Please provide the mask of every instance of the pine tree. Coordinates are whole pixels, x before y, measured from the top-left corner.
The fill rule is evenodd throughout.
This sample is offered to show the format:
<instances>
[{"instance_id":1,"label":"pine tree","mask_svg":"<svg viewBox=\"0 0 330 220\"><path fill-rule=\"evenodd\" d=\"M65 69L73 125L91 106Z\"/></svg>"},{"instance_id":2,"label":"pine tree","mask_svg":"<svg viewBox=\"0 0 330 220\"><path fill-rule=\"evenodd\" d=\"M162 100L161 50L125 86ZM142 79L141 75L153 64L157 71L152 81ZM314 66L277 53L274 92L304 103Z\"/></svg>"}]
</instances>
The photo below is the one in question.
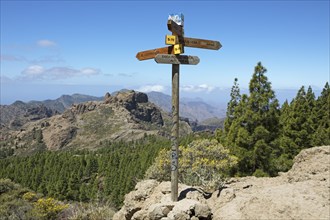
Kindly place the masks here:
<instances>
[{"instance_id":1,"label":"pine tree","mask_svg":"<svg viewBox=\"0 0 330 220\"><path fill-rule=\"evenodd\" d=\"M324 87L322 91L320 96L318 98L315 103L315 107L313 113L314 119L314 126L315 132L312 134L311 139L311 145L313 146L330 145L330 90L329 83L327 82Z\"/></svg>"},{"instance_id":2,"label":"pine tree","mask_svg":"<svg viewBox=\"0 0 330 220\"><path fill-rule=\"evenodd\" d=\"M302 149L311 147L311 136L314 132L313 125L313 118L312 114L315 103L315 96L310 86L306 93L303 85L298 92L297 95L291 104L292 108L290 114L287 128L289 129L285 131L287 137L291 139L294 143L294 149L290 151L292 152L292 158L299 153Z\"/></svg>"},{"instance_id":3,"label":"pine tree","mask_svg":"<svg viewBox=\"0 0 330 220\"><path fill-rule=\"evenodd\" d=\"M231 90L230 96L231 98L227 105L226 119L224 123L224 130L227 134L232 123L237 116L235 114L235 109L238 105L240 101L241 98L239 86L237 77L234 80L234 84Z\"/></svg>"},{"instance_id":4,"label":"pine tree","mask_svg":"<svg viewBox=\"0 0 330 220\"><path fill-rule=\"evenodd\" d=\"M282 155L286 155L286 158L291 159L292 159L292 154L293 156L299 147L290 137L291 133L291 125L290 121L292 120L292 116L291 111L292 113L292 106L288 103L287 99L282 106L281 108L281 112L279 122L280 135L276 141L276 145L280 146L279 147L279 151L278 151L276 156L280 157ZM288 167L284 167L280 164L278 164L278 170L285 171L290 168Z\"/></svg>"},{"instance_id":5,"label":"pine tree","mask_svg":"<svg viewBox=\"0 0 330 220\"><path fill-rule=\"evenodd\" d=\"M257 170L258 175L268 175L265 173L270 173L272 169L269 162L273 151L273 146L270 144L274 141L278 134L279 105L274 92L271 87L271 84L265 74L267 71L260 61L255 68L255 69L249 84L249 88L250 96L242 95L240 102L235 106L233 115L235 116L231 122L227 135L225 145L231 147L233 153L240 158L239 164L238 164L240 173L244 175L247 174L251 174ZM227 107L231 106L230 102Z\"/></svg>"},{"instance_id":6,"label":"pine tree","mask_svg":"<svg viewBox=\"0 0 330 220\"><path fill-rule=\"evenodd\" d=\"M286 102L282 107L281 112L280 123L280 127L281 131L277 142L280 147L282 155L281 158L286 158L292 160L302 149L312 147L313 145L313 138L316 138L315 133L317 129L320 122L319 119L320 118L319 114L322 115L327 113L322 111L318 111L317 103L315 100L315 95L310 86L308 88L306 93L303 85L297 93L296 97L292 101L289 106ZM290 167L281 166L278 162L278 165L286 170ZM318 130L322 133L323 129ZM287 163L288 166L292 163Z\"/></svg>"}]
</instances>

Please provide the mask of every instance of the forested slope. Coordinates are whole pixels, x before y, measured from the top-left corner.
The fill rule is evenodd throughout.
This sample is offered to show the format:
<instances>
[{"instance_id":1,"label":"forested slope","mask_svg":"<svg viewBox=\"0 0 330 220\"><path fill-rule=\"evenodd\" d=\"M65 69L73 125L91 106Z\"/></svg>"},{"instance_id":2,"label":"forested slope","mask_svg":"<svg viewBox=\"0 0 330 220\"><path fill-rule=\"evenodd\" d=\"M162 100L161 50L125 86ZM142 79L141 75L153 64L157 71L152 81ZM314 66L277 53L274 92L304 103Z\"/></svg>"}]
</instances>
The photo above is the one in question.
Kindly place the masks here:
<instances>
[{"instance_id":1,"label":"forested slope","mask_svg":"<svg viewBox=\"0 0 330 220\"><path fill-rule=\"evenodd\" d=\"M124 195L132 189L138 180L142 178L146 170L151 164L158 153L159 149L169 146L169 140L152 137L145 137L142 141L134 142L104 143L104 147L100 150L94 152L88 151L82 151L42 152L26 157L13 157L0 160L0 178L9 178L14 181L43 194L54 197L61 200L69 200L86 202L100 200L110 200L116 206L121 204Z\"/></svg>"}]
</instances>

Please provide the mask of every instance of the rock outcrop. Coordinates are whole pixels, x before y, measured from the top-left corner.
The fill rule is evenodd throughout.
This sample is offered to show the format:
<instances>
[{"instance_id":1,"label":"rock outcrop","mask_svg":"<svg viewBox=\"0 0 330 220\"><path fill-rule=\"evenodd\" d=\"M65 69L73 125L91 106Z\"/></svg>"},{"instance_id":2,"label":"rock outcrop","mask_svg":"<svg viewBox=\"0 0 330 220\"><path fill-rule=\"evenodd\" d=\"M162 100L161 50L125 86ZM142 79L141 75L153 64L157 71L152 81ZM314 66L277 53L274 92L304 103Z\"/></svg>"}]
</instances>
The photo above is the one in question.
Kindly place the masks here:
<instances>
[{"instance_id":1,"label":"rock outcrop","mask_svg":"<svg viewBox=\"0 0 330 220\"><path fill-rule=\"evenodd\" d=\"M148 97L145 93L137 92L133 90L123 92L119 92L112 96L108 93L105 96L104 104L105 103L117 103L122 106L129 111L133 115L135 120L153 123L161 126L164 124L161 112L160 111L154 104L148 102Z\"/></svg>"},{"instance_id":2,"label":"rock outcrop","mask_svg":"<svg viewBox=\"0 0 330 220\"><path fill-rule=\"evenodd\" d=\"M114 220L130 219L141 220L159 220L214 219L219 220L226 219L330 219L330 146L325 146L321 147L316 147L304 150L295 157L294 164L291 170L277 177L271 178L258 178L254 177L234 178L230 179L221 190L208 194L197 187L193 187L179 184L179 190L180 194L178 203L170 201L170 182L164 182L161 183L154 180L146 180L141 182L136 185L135 190L125 196L124 206L114 215Z\"/></svg>"}]
</instances>

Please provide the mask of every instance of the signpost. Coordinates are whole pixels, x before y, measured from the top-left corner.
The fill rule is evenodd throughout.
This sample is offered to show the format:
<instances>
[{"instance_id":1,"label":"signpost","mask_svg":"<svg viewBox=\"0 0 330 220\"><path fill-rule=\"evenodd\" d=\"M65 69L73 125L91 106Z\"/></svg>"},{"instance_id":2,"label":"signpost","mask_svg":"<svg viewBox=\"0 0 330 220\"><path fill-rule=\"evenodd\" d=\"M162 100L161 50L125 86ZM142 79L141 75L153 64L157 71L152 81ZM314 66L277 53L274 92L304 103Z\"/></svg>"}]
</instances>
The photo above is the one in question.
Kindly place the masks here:
<instances>
[{"instance_id":1,"label":"signpost","mask_svg":"<svg viewBox=\"0 0 330 220\"><path fill-rule=\"evenodd\" d=\"M179 70L180 64L189 65L197 65L200 60L197 56L178 55L184 53L184 47L192 47L205 49L218 50L222 47L220 42L216 41L193 38L188 38L184 37L183 18L183 14L178 15L170 15L167 24L168 29L173 35L166 35L165 40L165 44L172 46L137 52L136 58L141 61L141 60L154 59L156 63L167 64L172 64L172 111L171 148L171 197L172 201L178 201L178 170L179 166L178 159L179 152L178 151L179 127Z\"/></svg>"}]
</instances>

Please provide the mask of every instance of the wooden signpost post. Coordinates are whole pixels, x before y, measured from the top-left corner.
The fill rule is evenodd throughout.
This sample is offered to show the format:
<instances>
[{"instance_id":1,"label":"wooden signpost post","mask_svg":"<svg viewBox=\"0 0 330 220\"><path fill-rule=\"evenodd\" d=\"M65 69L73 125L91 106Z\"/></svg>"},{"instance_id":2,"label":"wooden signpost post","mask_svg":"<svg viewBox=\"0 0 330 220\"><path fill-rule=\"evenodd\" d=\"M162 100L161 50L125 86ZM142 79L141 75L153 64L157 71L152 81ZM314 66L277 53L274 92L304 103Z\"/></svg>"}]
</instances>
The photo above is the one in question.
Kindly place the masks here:
<instances>
[{"instance_id":1,"label":"wooden signpost post","mask_svg":"<svg viewBox=\"0 0 330 220\"><path fill-rule=\"evenodd\" d=\"M170 16L167 23L168 30L173 33L170 35L166 35L164 43L171 46L138 52L136 56L139 61L150 59L154 59L156 63L167 64L172 64L172 111L171 150L171 197L172 201L178 201L178 170L179 166L178 159L179 152L178 151L179 127L179 70L180 64L189 65L197 65L200 60L197 56L179 55L184 53L184 47L192 47L205 49L218 50L221 48L220 42L216 41L184 37L183 19L183 15L178 15ZM175 21L177 17L180 21Z\"/></svg>"}]
</instances>

